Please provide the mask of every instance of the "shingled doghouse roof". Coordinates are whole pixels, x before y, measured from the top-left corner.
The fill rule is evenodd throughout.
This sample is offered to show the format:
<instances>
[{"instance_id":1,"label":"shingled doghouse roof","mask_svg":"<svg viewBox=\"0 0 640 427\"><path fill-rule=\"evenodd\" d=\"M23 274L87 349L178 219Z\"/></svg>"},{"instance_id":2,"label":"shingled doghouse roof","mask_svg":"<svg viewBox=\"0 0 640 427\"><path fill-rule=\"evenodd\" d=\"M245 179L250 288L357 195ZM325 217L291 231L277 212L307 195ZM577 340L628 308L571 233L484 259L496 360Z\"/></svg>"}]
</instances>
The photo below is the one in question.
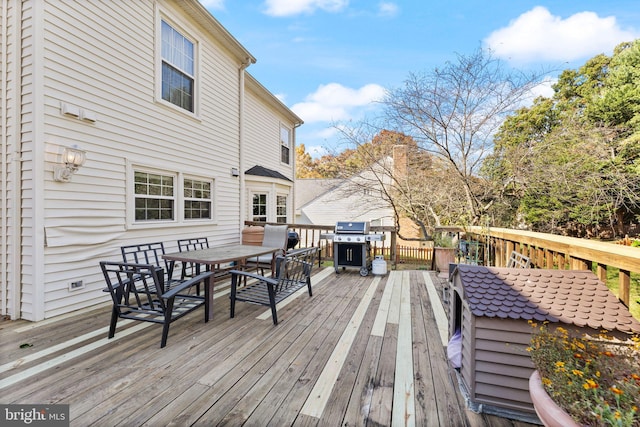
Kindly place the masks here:
<instances>
[{"instance_id":1,"label":"shingled doghouse roof","mask_svg":"<svg viewBox=\"0 0 640 427\"><path fill-rule=\"evenodd\" d=\"M625 333L640 333L640 324L627 309L595 274L589 271L504 268L459 264L456 271L465 289L465 295L471 312L476 316L539 321L558 322L600 330L617 331Z\"/></svg>"}]
</instances>

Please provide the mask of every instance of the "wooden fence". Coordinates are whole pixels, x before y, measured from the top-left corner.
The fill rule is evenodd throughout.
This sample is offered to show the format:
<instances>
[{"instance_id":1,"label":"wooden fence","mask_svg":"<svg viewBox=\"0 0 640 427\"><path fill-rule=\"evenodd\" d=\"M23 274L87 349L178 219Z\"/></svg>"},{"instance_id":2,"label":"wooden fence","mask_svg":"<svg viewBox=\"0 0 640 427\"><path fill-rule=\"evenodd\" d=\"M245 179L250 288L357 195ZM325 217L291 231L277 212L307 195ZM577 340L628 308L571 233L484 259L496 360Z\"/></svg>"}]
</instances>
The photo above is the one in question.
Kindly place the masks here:
<instances>
[{"instance_id":1,"label":"wooden fence","mask_svg":"<svg viewBox=\"0 0 640 427\"><path fill-rule=\"evenodd\" d=\"M393 264L416 264L430 267L432 265L433 255L433 248L423 248L400 246L395 246L395 256L390 247L374 247L372 251L374 256L379 255L383 255L385 260L393 261Z\"/></svg>"}]
</instances>

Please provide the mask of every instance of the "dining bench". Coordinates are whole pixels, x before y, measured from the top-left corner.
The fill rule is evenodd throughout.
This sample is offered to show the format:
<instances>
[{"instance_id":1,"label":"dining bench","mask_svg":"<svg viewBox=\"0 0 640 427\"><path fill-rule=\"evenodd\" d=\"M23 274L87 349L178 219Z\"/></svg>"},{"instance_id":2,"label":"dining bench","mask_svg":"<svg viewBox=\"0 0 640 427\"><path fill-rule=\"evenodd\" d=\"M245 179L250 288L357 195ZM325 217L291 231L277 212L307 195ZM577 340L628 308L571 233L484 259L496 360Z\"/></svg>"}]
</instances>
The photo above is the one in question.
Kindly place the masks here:
<instances>
[{"instance_id":1,"label":"dining bench","mask_svg":"<svg viewBox=\"0 0 640 427\"><path fill-rule=\"evenodd\" d=\"M268 306L271 308L273 323L278 325L277 311L276 307L278 303L293 295L299 290L306 286L310 297L312 296L312 290L310 277L318 247L309 247L290 251L284 255L276 257L274 274L269 277L240 270L231 270L230 318L235 317L235 303L239 301ZM240 286L247 281L243 279L249 279L248 285Z\"/></svg>"}]
</instances>

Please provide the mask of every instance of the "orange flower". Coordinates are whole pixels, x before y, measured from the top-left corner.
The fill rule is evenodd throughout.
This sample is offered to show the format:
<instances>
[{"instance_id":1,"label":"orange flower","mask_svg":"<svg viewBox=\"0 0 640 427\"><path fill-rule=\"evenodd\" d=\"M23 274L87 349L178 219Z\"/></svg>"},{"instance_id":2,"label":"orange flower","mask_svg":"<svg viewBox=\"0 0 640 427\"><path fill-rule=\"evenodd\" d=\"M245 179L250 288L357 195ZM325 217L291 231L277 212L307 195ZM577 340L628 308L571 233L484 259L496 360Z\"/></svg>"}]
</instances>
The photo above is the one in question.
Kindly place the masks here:
<instances>
[{"instance_id":1,"label":"orange flower","mask_svg":"<svg viewBox=\"0 0 640 427\"><path fill-rule=\"evenodd\" d=\"M616 387L617 386L611 386L610 389L613 392L618 395L620 395L624 394L624 392Z\"/></svg>"},{"instance_id":2,"label":"orange flower","mask_svg":"<svg viewBox=\"0 0 640 427\"><path fill-rule=\"evenodd\" d=\"M587 379L585 383L583 384L583 388L587 389L586 390L599 388L598 387L598 384L594 381L591 379Z\"/></svg>"}]
</instances>

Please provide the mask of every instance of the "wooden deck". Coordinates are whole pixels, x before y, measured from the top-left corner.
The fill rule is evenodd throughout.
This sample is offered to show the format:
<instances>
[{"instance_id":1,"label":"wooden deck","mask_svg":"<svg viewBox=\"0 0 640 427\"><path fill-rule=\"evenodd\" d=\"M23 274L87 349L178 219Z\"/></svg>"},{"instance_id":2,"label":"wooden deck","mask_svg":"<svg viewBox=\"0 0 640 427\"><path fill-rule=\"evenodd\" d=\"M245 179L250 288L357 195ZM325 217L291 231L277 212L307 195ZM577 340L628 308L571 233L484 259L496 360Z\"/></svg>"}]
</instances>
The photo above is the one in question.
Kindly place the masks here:
<instances>
[{"instance_id":1,"label":"wooden deck","mask_svg":"<svg viewBox=\"0 0 640 427\"><path fill-rule=\"evenodd\" d=\"M234 320L229 318L228 284L217 285L213 320L204 324L202 309L172 324L166 349L160 349L161 325L120 321L114 340L106 339L111 307L109 303L42 322L0 321L0 394L2 403L39 404L70 404L71 426L185 426L189 425L266 426L523 426L529 425L467 410L445 356L443 337L447 327L435 320L444 316L438 293L439 284L430 271L392 271L384 277L361 277L355 270L336 275L330 267L313 273L314 295L287 299L278 312L280 324L274 327L268 308L238 302Z\"/></svg>"}]
</instances>

